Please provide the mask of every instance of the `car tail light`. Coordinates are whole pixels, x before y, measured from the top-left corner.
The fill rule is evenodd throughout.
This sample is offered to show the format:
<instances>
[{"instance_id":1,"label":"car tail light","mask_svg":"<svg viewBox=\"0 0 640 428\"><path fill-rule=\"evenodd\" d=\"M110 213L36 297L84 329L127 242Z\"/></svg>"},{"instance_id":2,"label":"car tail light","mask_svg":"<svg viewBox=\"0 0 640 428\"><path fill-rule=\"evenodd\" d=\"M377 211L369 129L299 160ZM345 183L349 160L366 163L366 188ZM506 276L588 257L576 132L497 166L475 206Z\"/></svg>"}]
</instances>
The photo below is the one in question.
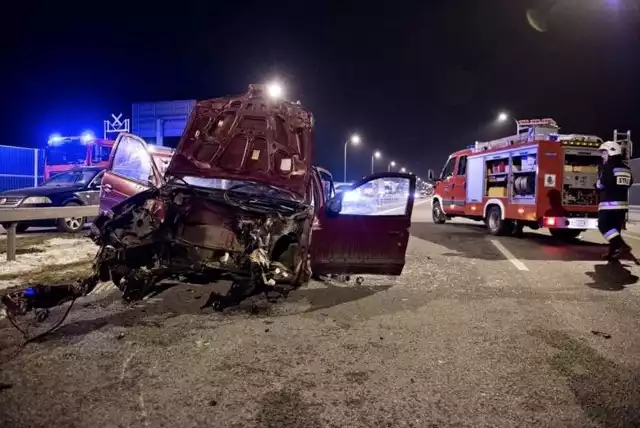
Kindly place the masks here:
<instances>
[{"instance_id":1,"label":"car tail light","mask_svg":"<svg viewBox=\"0 0 640 428\"><path fill-rule=\"evenodd\" d=\"M556 218L552 217L545 217L543 220L543 222L544 226L548 227L552 227L556 226Z\"/></svg>"}]
</instances>

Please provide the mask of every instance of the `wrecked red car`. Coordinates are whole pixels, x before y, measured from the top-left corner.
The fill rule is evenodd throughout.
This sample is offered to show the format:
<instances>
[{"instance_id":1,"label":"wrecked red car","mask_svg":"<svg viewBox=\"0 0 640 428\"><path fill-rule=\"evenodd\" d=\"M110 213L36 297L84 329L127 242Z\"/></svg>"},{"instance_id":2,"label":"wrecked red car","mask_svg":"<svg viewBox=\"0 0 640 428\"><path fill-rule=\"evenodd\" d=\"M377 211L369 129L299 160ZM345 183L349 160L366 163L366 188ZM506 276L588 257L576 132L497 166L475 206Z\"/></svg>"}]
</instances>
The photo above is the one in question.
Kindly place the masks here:
<instances>
[{"instance_id":1,"label":"wrecked red car","mask_svg":"<svg viewBox=\"0 0 640 428\"><path fill-rule=\"evenodd\" d=\"M88 293L100 281L112 280L128 300L143 298L160 281L171 279L182 282L208 284L227 278L233 284L226 295L213 293L208 303L219 310L260 292L270 296L284 295L309 281L312 275L345 274L371 274L400 275L404 267L415 188L415 176L398 173L377 174L363 179L353 185L352 191L335 195L330 173L312 165L313 115L299 104L270 98L262 85L251 85L247 94L202 101L196 105L176 151L160 181L153 159L131 161L130 165L144 165L145 170L124 174L115 160L130 156L153 156L142 139L126 133L114 146L110 165L103 180L103 191L116 180L131 182L131 196L116 204L103 203L102 212L93 225L91 235L100 248L94 262L94 275L80 284L66 285L67 292L52 293L53 286L35 286L5 302L15 310L49 306ZM383 189L388 181L395 181L404 190L390 197ZM376 189L369 195L357 190L362 187ZM44 297L58 296L53 302Z\"/></svg>"}]
</instances>

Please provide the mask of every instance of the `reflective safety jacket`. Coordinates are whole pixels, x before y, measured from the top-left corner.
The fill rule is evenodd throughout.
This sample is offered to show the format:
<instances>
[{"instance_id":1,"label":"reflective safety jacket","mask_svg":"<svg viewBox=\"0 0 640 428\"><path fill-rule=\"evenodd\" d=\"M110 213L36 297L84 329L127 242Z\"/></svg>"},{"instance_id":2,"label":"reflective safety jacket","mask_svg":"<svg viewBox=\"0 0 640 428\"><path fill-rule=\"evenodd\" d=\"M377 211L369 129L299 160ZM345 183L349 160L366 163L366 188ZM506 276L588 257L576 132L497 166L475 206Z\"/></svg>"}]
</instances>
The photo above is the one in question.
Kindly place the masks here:
<instances>
[{"instance_id":1,"label":"reflective safety jacket","mask_svg":"<svg viewBox=\"0 0 640 428\"><path fill-rule=\"evenodd\" d=\"M597 188L600 189L600 199L599 210L628 210L628 194L629 188L633 183L633 178L630 170L617 155L610 158L603 166L597 184Z\"/></svg>"}]
</instances>

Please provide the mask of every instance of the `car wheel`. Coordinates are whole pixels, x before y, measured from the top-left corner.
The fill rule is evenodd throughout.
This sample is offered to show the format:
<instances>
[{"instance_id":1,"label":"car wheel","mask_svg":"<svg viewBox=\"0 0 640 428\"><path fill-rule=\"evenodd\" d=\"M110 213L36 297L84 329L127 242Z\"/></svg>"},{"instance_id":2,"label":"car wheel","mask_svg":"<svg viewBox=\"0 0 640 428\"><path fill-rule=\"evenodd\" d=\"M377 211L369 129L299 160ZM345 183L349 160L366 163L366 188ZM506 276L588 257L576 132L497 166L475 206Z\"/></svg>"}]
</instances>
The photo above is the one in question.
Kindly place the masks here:
<instances>
[{"instance_id":1,"label":"car wheel","mask_svg":"<svg viewBox=\"0 0 640 428\"><path fill-rule=\"evenodd\" d=\"M580 229L557 229L553 228L549 230L551 235L555 238L562 241L569 242L577 239L585 231Z\"/></svg>"},{"instance_id":2,"label":"car wheel","mask_svg":"<svg viewBox=\"0 0 640 428\"><path fill-rule=\"evenodd\" d=\"M513 230L512 222L502 218L501 208L497 206L493 206L488 209L486 220L486 225L491 235L498 236L504 235L508 232Z\"/></svg>"},{"instance_id":3,"label":"car wheel","mask_svg":"<svg viewBox=\"0 0 640 428\"><path fill-rule=\"evenodd\" d=\"M437 224L444 224L446 221L446 217L442 209L438 200L434 200L432 208L432 212L433 222Z\"/></svg>"},{"instance_id":4,"label":"car wheel","mask_svg":"<svg viewBox=\"0 0 640 428\"><path fill-rule=\"evenodd\" d=\"M81 231L84 227L85 219L81 217L71 217L67 218L57 219L57 228L60 232L71 233L76 233ZM71 202L64 205L65 206L80 206L80 204L75 202Z\"/></svg>"}]
</instances>

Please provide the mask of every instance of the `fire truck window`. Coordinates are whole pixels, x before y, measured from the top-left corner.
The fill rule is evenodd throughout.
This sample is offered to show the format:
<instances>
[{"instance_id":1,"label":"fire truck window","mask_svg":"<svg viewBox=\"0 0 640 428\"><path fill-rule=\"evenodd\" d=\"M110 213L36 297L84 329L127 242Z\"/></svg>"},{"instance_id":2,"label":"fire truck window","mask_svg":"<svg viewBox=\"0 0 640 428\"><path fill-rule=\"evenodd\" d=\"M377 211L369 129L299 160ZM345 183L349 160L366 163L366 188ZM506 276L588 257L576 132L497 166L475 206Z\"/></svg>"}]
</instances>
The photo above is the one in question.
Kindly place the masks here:
<instances>
[{"instance_id":1,"label":"fire truck window","mask_svg":"<svg viewBox=\"0 0 640 428\"><path fill-rule=\"evenodd\" d=\"M375 216L379 215L394 216L401 216L406 213L407 205L409 198L409 192L410 180L406 178L394 177L382 177L364 183L352 190L348 190L343 193L341 215L360 215Z\"/></svg>"},{"instance_id":2,"label":"fire truck window","mask_svg":"<svg viewBox=\"0 0 640 428\"><path fill-rule=\"evenodd\" d=\"M465 156L463 156L459 158L457 171L456 175L459 176L465 175L466 173L466 169L467 157Z\"/></svg>"},{"instance_id":3,"label":"fire truck window","mask_svg":"<svg viewBox=\"0 0 640 428\"><path fill-rule=\"evenodd\" d=\"M443 169L440 176L440 179L444 179L448 177L453 175L454 168L455 166L455 161L457 159L453 157L448 160Z\"/></svg>"},{"instance_id":4,"label":"fire truck window","mask_svg":"<svg viewBox=\"0 0 640 428\"><path fill-rule=\"evenodd\" d=\"M152 171L150 157L142 144L135 140L130 138L123 138L118 145L113 161L112 172L125 178L140 182L146 184Z\"/></svg>"}]
</instances>

